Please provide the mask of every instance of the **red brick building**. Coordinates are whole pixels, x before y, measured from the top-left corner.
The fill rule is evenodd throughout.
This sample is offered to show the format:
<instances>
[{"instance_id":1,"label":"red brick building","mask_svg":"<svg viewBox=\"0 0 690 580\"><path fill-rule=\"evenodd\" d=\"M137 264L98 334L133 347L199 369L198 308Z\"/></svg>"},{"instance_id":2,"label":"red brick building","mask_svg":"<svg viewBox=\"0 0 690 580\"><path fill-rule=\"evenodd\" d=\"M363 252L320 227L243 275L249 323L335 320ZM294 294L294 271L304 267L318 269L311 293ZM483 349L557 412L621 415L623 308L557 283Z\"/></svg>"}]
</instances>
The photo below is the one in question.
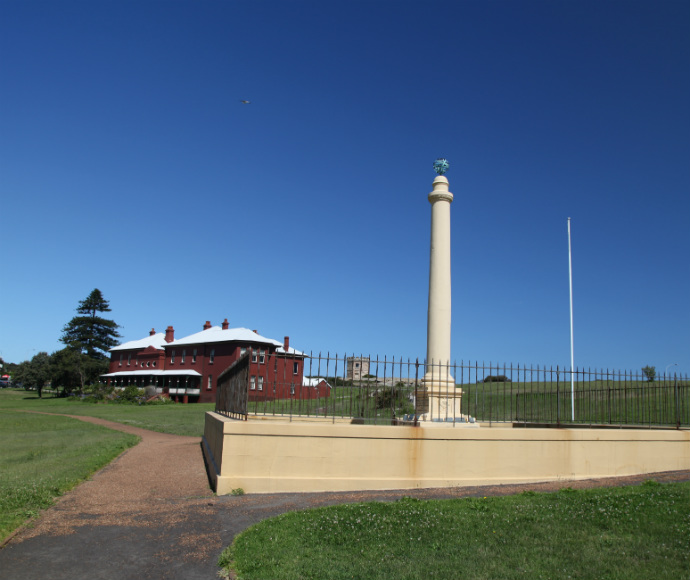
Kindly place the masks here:
<instances>
[{"instance_id":1,"label":"red brick building","mask_svg":"<svg viewBox=\"0 0 690 580\"><path fill-rule=\"evenodd\" d=\"M250 399L316 398L330 395L330 388L325 381L303 378L305 354L289 346L289 336L282 342L261 336L257 332L243 328L230 328L227 319L219 326L213 326L207 321L201 332L175 340L173 327L169 326L164 333L157 333L152 329L146 338L128 342L110 349L111 355L109 371L103 378L116 387L135 385L139 387L154 386L159 393L167 393L172 398L186 402L216 402L217 377L246 352L251 350L251 360L249 394Z\"/></svg>"}]
</instances>

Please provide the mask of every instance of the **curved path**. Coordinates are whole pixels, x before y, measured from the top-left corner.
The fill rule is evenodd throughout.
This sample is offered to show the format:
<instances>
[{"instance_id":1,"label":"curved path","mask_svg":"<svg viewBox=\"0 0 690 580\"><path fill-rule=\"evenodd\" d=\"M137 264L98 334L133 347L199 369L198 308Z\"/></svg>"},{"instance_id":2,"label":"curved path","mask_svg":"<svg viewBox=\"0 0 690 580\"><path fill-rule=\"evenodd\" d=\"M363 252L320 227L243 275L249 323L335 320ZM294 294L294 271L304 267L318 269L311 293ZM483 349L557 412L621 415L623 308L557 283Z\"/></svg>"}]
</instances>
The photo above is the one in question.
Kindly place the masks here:
<instances>
[{"instance_id":1,"label":"curved path","mask_svg":"<svg viewBox=\"0 0 690 580\"><path fill-rule=\"evenodd\" d=\"M128 450L90 479L63 496L30 527L23 529L0 550L0 576L5 580L61 579L174 580L217 579L217 557L239 532L255 522L288 511L338 503L372 500L390 501L405 496L424 498L443 498L510 494L530 489L543 492L558 489L566 485L574 488L635 484L650 479L651 475L573 482L423 490L341 493L276 494L216 497L209 488L199 439L158 433L90 417L71 417L140 436L142 442ZM690 480L690 471L656 474L655 479L662 481Z\"/></svg>"}]
</instances>

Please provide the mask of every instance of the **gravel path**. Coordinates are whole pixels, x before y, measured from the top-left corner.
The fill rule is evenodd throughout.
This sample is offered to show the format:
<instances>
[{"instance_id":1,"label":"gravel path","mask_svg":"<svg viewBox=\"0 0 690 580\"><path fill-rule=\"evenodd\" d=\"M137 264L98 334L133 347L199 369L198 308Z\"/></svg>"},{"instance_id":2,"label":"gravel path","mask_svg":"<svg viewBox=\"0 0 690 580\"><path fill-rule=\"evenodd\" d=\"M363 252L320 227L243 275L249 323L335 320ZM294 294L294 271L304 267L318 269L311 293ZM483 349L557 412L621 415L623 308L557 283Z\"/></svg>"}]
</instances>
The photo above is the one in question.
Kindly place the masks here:
<instances>
[{"instance_id":1,"label":"gravel path","mask_svg":"<svg viewBox=\"0 0 690 580\"><path fill-rule=\"evenodd\" d=\"M209 488L199 439L158 433L90 417L72 417L140 436L141 443L125 452L91 479L63 496L35 522L15 535L0 552L0 576L3 580L64 579L143 579L188 580L217 578L216 558L235 535L258 521L288 511L340 503L372 500L391 501L404 496L423 498L451 498L514 494L525 490L552 491L566 486L577 488L638 484L651 478L661 481L690 481L690 471L572 482L373 492L278 494L215 497Z\"/></svg>"}]
</instances>

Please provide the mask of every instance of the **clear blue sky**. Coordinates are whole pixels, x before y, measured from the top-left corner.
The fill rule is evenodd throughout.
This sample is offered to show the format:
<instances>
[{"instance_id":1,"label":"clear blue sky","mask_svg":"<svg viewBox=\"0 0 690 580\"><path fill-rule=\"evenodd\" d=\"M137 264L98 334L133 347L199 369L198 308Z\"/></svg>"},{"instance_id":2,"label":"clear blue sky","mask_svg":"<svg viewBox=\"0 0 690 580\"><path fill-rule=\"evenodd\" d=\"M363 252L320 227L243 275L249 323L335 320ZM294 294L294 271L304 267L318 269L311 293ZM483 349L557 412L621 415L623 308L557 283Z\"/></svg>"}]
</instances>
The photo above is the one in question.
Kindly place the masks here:
<instances>
[{"instance_id":1,"label":"clear blue sky","mask_svg":"<svg viewBox=\"0 0 690 580\"><path fill-rule=\"evenodd\" d=\"M453 358L460 360L570 365L567 218L572 218L576 366L638 370L648 364L690 374L690 4L686 1L287 1L0 1L0 187L2 284L0 291L0 353L6 361L20 362L40 351L57 351L62 328L92 289L101 289L126 341L173 324L179 337L201 330L205 321L247 327L306 351L425 357L432 161L447 157L452 204Z\"/></svg>"}]
</instances>

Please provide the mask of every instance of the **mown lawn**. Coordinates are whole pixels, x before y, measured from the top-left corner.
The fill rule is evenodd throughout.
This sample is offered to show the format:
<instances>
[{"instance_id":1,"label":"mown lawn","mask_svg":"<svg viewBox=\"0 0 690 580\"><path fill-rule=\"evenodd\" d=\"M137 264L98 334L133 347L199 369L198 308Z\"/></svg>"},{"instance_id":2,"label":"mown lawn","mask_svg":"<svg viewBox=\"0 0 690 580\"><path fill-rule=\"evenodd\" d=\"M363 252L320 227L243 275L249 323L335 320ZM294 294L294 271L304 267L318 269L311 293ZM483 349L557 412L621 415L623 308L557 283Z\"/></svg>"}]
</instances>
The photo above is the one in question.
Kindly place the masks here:
<instances>
[{"instance_id":1,"label":"mown lawn","mask_svg":"<svg viewBox=\"0 0 690 580\"><path fill-rule=\"evenodd\" d=\"M55 498L84 480L111 461L127 448L137 443L137 437L73 419L63 417L31 414L4 409L0 404L0 501L0 541L28 519L35 517L43 509L52 505ZM0 400L7 400L3 395Z\"/></svg>"},{"instance_id":2,"label":"mown lawn","mask_svg":"<svg viewBox=\"0 0 690 580\"><path fill-rule=\"evenodd\" d=\"M539 579L674 580L690 578L690 483L660 484L651 481L641 486L577 491L566 489L554 494L525 493L517 496L425 501L406 498L399 501L344 505L284 514L251 527L237 537L218 562L226 570L235 569L240 580L380 580Z\"/></svg>"},{"instance_id":3,"label":"mown lawn","mask_svg":"<svg viewBox=\"0 0 690 580\"><path fill-rule=\"evenodd\" d=\"M609 424L652 426L690 425L690 384L685 381L613 381L599 380L578 382L574 385L575 421L572 420L571 386L561 377L561 381L468 383L456 385L462 388L462 414L473 417L480 422L523 422L546 423ZM329 396L318 399L268 400L249 401L250 412L260 414L291 414L336 417L359 417L371 422L389 423L394 413L397 419L415 412L410 398L416 393L413 386L397 387L392 391L374 383L363 382L359 385L333 387ZM377 396L386 391L396 394L385 399L385 404L377 404Z\"/></svg>"},{"instance_id":4,"label":"mown lawn","mask_svg":"<svg viewBox=\"0 0 690 580\"><path fill-rule=\"evenodd\" d=\"M201 437L204 429L205 413L214 410L215 404L194 404L142 405L87 403L61 398L56 398L49 395L39 400L36 391L26 391L3 389L0 393L0 409L26 410L52 413L91 416L159 432L188 436Z\"/></svg>"},{"instance_id":5,"label":"mown lawn","mask_svg":"<svg viewBox=\"0 0 690 580\"><path fill-rule=\"evenodd\" d=\"M2 389L0 396L0 540L8 535L21 524L52 504L55 498L87 478L138 441L137 437L66 417L22 412L27 411L65 415L87 415L160 432L198 437L203 435L205 411L214 409L212 404L178 404L142 406L137 405L84 403L45 395L41 400L35 391Z\"/></svg>"}]
</instances>

